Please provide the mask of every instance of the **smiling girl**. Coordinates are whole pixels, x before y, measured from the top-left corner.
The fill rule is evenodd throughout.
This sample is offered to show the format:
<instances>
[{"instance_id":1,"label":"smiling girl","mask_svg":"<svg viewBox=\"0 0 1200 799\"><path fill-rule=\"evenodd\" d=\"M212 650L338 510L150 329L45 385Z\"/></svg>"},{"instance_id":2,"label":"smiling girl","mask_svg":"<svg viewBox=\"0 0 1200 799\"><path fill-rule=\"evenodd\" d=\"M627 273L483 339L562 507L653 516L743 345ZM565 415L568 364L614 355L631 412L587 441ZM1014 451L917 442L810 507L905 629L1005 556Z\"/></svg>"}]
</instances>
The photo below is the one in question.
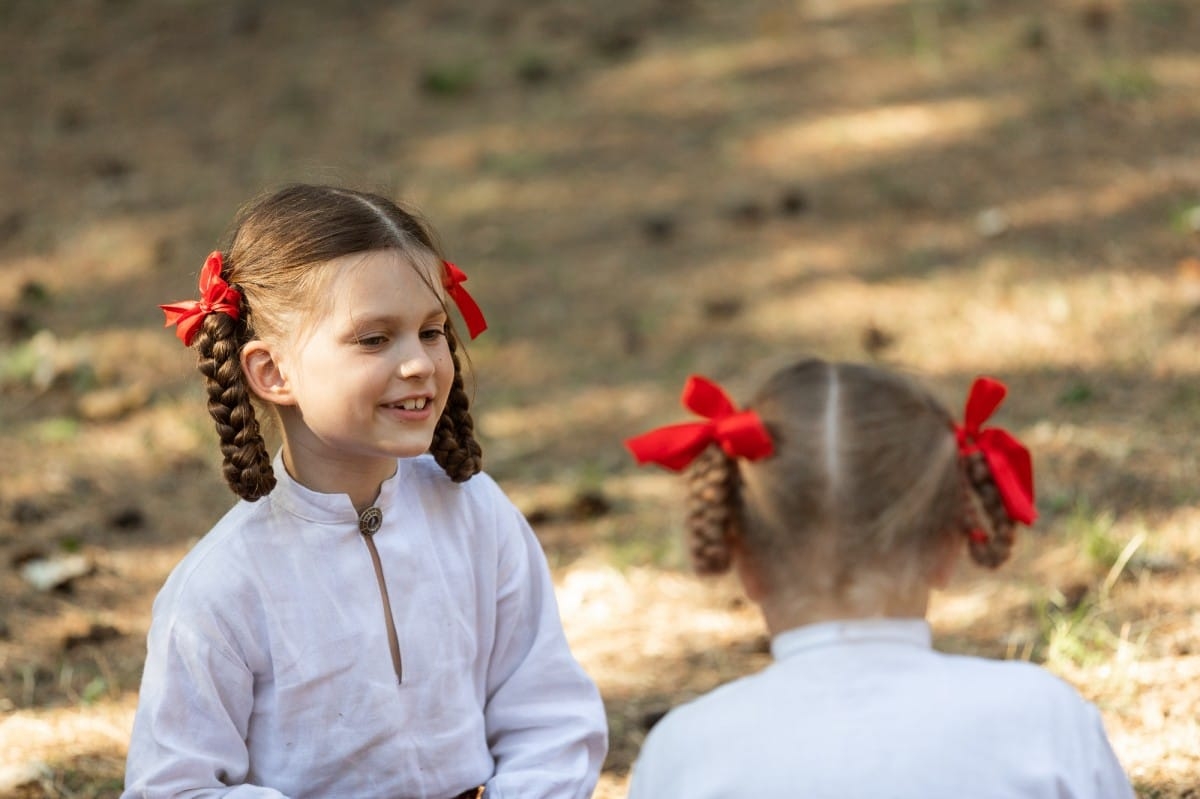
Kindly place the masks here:
<instances>
[{"instance_id":1,"label":"smiling girl","mask_svg":"<svg viewBox=\"0 0 1200 799\"><path fill-rule=\"evenodd\" d=\"M528 524L481 467L446 298L457 303L474 337L486 323L462 285L465 275L441 257L422 222L384 197L333 187L296 185L263 198L242 211L229 250L211 254L200 277L201 301L162 306L182 342L196 347L224 457L224 478L242 499L177 565L155 602L145 670L128 758L125 797L365 797L426 799L591 796L606 749L605 717L598 693L567 649L544 556ZM272 459L259 432L255 404L274 413L282 433L282 450Z\"/></svg>"}]
</instances>

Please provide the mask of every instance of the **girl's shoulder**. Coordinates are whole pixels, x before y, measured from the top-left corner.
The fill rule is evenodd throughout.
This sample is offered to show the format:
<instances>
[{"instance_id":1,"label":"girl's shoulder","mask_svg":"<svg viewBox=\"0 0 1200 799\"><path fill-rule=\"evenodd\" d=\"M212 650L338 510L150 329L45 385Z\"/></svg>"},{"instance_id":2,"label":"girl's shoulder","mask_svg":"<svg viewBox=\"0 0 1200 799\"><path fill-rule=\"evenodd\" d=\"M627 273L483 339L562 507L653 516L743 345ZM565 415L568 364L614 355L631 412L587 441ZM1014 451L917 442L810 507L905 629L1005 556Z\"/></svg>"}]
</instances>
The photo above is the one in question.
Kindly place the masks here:
<instances>
[{"instance_id":1,"label":"girl's shoulder","mask_svg":"<svg viewBox=\"0 0 1200 799\"><path fill-rule=\"evenodd\" d=\"M1011 685L1017 688L1041 692L1074 694L1075 690L1062 678L1040 665L1023 660L993 658L970 654L938 652L936 655L950 674L957 672L969 679L978 679L1001 685Z\"/></svg>"},{"instance_id":2,"label":"girl's shoulder","mask_svg":"<svg viewBox=\"0 0 1200 799\"><path fill-rule=\"evenodd\" d=\"M426 528L434 545L457 557L468 560L487 559L530 549L536 540L526 518L492 477L481 471L462 483L452 481L430 455L424 455L402 463L394 489L398 494L390 498L392 505L421 509L421 513L409 518L420 518L420 525Z\"/></svg>"},{"instance_id":3,"label":"girl's shoulder","mask_svg":"<svg viewBox=\"0 0 1200 799\"><path fill-rule=\"evenodd\" d=\"M210 529L194 542L173 570L167 581L167 586L182 586L197 579L234 578L241 570L233 567L247 562L253 530L260 525L259 519L269 514L270 500L269 496L254 502L240 501L227 511Z\"/></svg>"},{"instance_id":4,"label":"girl's shoulder","mask_svg":"<svg viewBox=\"0 0 1200 799\"><path fill-rule=\"evenodd\" d=\"M1060 676L1037 664L1021 660L1003 660L970 655L941 654L944 670L936 676L942 689L955 695L957 701L965 707L971 706L1004 714L1031 714L1043 719L1054 717L1062 719L1090 719L1094 709L1076 688Z\"/></svg>"},{"instance_id":5,"label":"girl's shoulder","mask_svg":"<svg viewBox=\"0 0 1200 799\"><path fill-rule=\"evenodd\" d=\"M422 502L469 509L474 511L493 512L500 510L506 513L513 507L511 501L493 478L485 472L480 472L463 482L454 482L436 462L431 455L426 454L409 460L404 465L403 490L412 491Z\"/></svg>"},{"instance_id":6,"label":"girl's shoulder","mask_svg":"<svg viewBox=\"0 0 1200 799\"><path fill-rule=\"evenodd\" d=\"M430 453L415 457L401 460L405 480L414 481L431 488L438 488L452 490L456 489L468 491L489 490L499 490L495 481L486 471L481 471L466 481L456 482L451 479Z\"/></svg>"}]
</instances>

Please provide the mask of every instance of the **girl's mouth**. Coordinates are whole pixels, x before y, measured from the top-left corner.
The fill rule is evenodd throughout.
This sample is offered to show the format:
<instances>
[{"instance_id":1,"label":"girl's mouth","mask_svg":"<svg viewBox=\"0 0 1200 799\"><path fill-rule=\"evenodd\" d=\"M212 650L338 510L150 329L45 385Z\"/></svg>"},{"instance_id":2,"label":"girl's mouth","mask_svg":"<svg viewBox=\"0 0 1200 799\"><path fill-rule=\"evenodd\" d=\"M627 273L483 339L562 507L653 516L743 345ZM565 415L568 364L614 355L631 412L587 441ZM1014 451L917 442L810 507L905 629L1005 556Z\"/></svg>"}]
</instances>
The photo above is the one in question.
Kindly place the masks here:
<instances>
[{"instance_id":1,"label":"girl's mouth","mask_svg":"<svg viewBox=\"0 0 1200 799\"><path fill-rule=\"evenodd\" d=\"M412 397L388 404L384 407L402 410L411 411L417 411L425 409L429 401L427 397Z\"/></svg>"}]
</instances>

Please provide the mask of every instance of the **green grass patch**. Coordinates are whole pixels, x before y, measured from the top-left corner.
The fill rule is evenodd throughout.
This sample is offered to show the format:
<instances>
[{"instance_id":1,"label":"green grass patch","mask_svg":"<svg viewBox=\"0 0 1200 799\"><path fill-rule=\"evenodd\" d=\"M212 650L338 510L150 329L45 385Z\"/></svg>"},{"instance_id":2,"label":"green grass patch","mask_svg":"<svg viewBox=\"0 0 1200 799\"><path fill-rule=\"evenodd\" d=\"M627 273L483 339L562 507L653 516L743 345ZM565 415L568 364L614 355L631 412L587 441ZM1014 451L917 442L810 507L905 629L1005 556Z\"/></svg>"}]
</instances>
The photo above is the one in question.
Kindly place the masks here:
<instances>
[{"instance_id":1,"label":"green grass patch","mask_svg":"<svg viewBox=\"0 0 1200 799\"><path fill-rule=\"evenodd\" d=\"M1171 212L1171 225L1172 229L1185 235L1190 235L1200 233L1200 202L1192 201L1177 205Z\"/></svg>"},{"instance_id":2,"label":"green grass patch","mask_svg":"<svg viewBox=\"0 0 1200 799\"><path fill-rule=\"evenodd\" d=\"M42 443L56 443L69 442L77 437L81 426L78 419L67 417L54 417L40 422L32 427L32 432L34 439Z\"/></svg>"},{"instance_id":3,"label":"green grass patch","mask_svg":"<svg viewBox=\"0 0 1200 799\"><path fill-rule=\"evenodd\" d=\"M542 154L529 150L502 152L488 152L483 155L481 165L486 172L508 177L525 177L537 173L544 167L545 160Z\"/></svg>"},{"instance_id":4,"label":"green grass patch","mask_svg":"<svg viewBox=\"0 0 1200 799\"><path fill-rule=\"evenodd\" d=\"M1035 604L1034 610L1039 632L1038 643L1034 646L1033 657L1050 665L1065 663L1082 667L1093 666L1111 659L1125 642L1113 629L1110 619L1113 606L1112 591L1146 541L1147 535L1144 530L1128 538L1121 535L1116 516L1109 510L1094 511L1086 501L1078 501L1065 522L1065 531L1068 541L1076 541L1087 560L1102 576L1095 585L1078 586L1071 596L1057 589Z\"/></svg>"},{"instance_id":5,"label":"green grass patch","mask_svg":"<svg viewBox=\"0 0 1200 799\"><path fill-rule=\"evenodd\" d=\"M1093 86L1102 96L1115 103L1125 103L1148 99L1156 94L1158 87L1157 82L1147 68L1137 63L1118 62L1107 65L1093 80Z\"/></svg>"},{"instance_id":6,"label":"green grass patch","mask_svg":"<svg viewBox=\"0 0 1200 799\"><path fill-rule=\"evenodd\" d=\"M1109 570L1116 563L1124 545L1116 536L1116 518L1112 511L1106 510L1095 511L1085 498L1076 502L1065 522L1065 532L1067 539L1078 543L1080 550L1094 567L1100 570Z\"/></svg>"},{"instance_id":7,"label":"green grass patch","mask_svg":"<svg viewBox=\"0 0 1200 799\"><path fill-rule=\"evenodd\" d=\"M459 97L472 93L479 85L479 70L474 64L463 62L448 62L427 67L421 76L420 87L428 95L442 97Z\"/></svg>"},{"instance_id":8,"label":"green grass patch","mask_svg":"<svg viewBox=\"0 0 1200 799\"><path fill-rule=\"evenodd\" d=\"M13 347L0 350L0 386L7 385L30 385L42 359L32 341L27 341Z\"/></svg>"},{"instance_id":9,"label":"green grass patch","mask_svg":"<svg viewBox=\"0 0 1200 799\"><path fill-rule=\"evenodd\" d=\"M82 704L87 705L92 705L104 697L109 691L109 686L107 681L101 676L96 676L87 683L82 689L80 693L80 699Z\"/></svg>"},{"instance_id":10,"label":"green grass patch","mask_svg":"<svg viewBox=\"0 0 1200 799\"><path fill-rule=\"evenodd\" d=\"M1059 394L1057 400L1059 405L1071 407L1077 407L1089 405L1096 399L1096 392L1092 385L1085 381L1074 381Z\"/></svg>"},{"instance_id":11,"label":"green grass patch","mask_svg":"<svg viewBox=\"0 0 1200 799\"><path fill-rule=\"evenodd\" d=\"M632 569L652 567L674 571L690 567L685 558L680 543L675 535L659 528L643 528L639 527L606 537L601 546L604 561L621 572Z\"/></svg>"},{"instance_id":12,"label":"green grass patch","mask_svg":"<svg viewBox=\"0 0 1200 799\"><path fill-rule=\"evenodd\" d=\"M1129 5L1129 9L1135 19L1142 24L1157 27L1172 28L1184 24L1188 21L1190 11L1185 5L1185 0L1142 0Z\"/></svg>"},{"instance_id":13,"label":"green grass patch","mask_svg":"<svg viewBox=\"0 0 1200 799\"><path fill-rule=\"evenodd\" d=\"M543 53L530 51L521 54L517 60L514 70L515 76L525 84L534 84L543 83L553 76L553 67L550 60Z\"/></svg>"},{"instance_id":14,"label":"green grass patch","mask_svg":"<svg viewBox=\"0 0 1200 799\"><path fill-rule=\"evenodd\" d=\"M1056 591L1035 605L1035 616L1039 630L1039 645L1035 646L1034 657L1053 668L1057 664L1070 664L1081 667L1094 666L1109 660L1117 650L1121 640L1112 630L1105 616L1102 602L1087 595L1080 601L1072 602L1060 592Z\"/></svg>"}]
</instances>

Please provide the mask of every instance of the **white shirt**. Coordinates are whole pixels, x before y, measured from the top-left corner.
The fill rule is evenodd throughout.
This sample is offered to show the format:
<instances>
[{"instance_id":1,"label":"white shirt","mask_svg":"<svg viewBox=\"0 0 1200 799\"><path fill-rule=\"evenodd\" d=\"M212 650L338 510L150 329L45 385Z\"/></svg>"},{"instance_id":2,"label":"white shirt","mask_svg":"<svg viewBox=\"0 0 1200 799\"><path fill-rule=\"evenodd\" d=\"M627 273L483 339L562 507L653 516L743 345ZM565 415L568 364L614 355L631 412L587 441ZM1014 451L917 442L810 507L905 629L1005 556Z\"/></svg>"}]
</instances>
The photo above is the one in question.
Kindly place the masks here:
<instances>
[{"instance_id":1,"label":"white shirt","mask_svg":"<svg viewBox=\"0 0 1200 799\"><path fill-rule=\"evenodd\" d=\"M543 552L524 518L486 474L454 484L429 456L399 461L396 474L383 484L377 502L384 524L374 538L380 554L402 656L403 682L398 682L388 646L381 591L349 497L315 493L298 484L276 463L277 486L265 499L237 504L177 565L154 603L145 669L127 762L125 799L166 797L446 799L485 783L488 799L583 798L592 794L606 750L606 719L598 692L567 649Z\"/></svg>"},{"instance_id":2,"label":"white shirt","mask_svg":"<svg viewBox=\"0 0 1200 799\"><path fill-rule=\"evenodd\" d=\"M760 673L732 682L670 712L650 733L634 768L628 799L726 799L775 796L820 799L883 797L890 799L1133 799L1133 792L1109 745L1099 714L1066 683L1033 664L940 654L932 649L930 629L923 619L826 622L783 632L771 642L775 662Z\"/></svg>"}]
</instances>

